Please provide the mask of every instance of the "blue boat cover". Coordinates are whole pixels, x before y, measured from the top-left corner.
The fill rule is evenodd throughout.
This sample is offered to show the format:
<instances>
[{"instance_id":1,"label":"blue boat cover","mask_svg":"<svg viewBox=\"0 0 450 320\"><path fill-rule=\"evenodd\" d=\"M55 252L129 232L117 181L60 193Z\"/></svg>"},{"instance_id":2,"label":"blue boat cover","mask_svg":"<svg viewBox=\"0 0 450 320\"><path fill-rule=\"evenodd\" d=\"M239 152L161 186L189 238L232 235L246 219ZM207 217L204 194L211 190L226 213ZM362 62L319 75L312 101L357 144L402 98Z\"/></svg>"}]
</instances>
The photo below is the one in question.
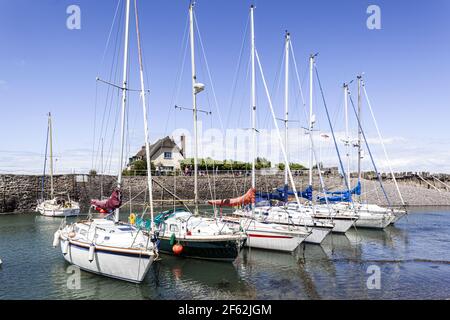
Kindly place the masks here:
<instances>
[{"instance_id":1,"label":"blue boat cover","mask_svg":"<svg viewBox=\"0 0 450 320\"><path fill-rule=\"evenodd\" d=\"M265 192L257 192L256 197L256 202L259 202L267 200L276 200L286 202L288 201L288 197L291 196L295 195L293 190L289 190L288 186L286 185L282 188L278 188L275 192L271 193ZM313 191L312 186L308 186L304 191L297 191L297 195L300 197L307 199L311 201L312 199L312 195Z\"/></svg>"},{"instance_id":2,"label":"blue boat cover","mask_svg":"<svg viewBox=\"0 0 450 320\"><path fill-rule=\"evenodd\" d=\"M359 180L357 184L352 190L338 191L330 191L324 192L328 195L332 195L330 196L324 197L326 196L319 197L317 198L320 203L326 203L326 199L329 202L351 202L352 200L352 195L361 195L361 184Z\"/></svg>"}]
</instances>

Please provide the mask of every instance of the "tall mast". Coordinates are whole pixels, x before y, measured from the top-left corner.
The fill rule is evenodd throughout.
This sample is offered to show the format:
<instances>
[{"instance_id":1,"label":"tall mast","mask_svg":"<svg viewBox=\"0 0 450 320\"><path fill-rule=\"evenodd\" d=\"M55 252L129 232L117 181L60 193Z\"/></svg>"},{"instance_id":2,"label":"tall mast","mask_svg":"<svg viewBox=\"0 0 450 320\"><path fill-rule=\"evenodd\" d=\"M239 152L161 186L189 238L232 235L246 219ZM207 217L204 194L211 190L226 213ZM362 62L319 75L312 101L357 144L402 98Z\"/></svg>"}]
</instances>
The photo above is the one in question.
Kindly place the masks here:
<instances>
[{"instance_id":1,"label":"tall mast","mask_svg":"<svg viewBox=\"0 0 450 320\"><path fill-rule=\"evenodd\" d=\"M288 90L289 84L289 60L290 34L286 30L285 39L285 95L284 99L285 109L285 117L284 121L285 125L285 145L287 157L289 157L289 152L288 129L288 124L289 102L289 88ZM285 165L285 189L288 185L288 169ZM289 158L288 160L288 166L289 164Z\"/></svg>"},{"instance_id":2,"label":"tall mast","mask_svg":"<svg viewBox=\"0 0 450 320\"><path fill-rule=\"evenodd\" d=\"M310 75L309 79L310 83L309 102L309 134L312 135L313 125L314 125L313 112L313 71L315 54L314 56L311 53L309 61L310 66ZM312 143L310 138L309 169L309 185L312 186L312 180L313 154L313 148Z\"/></svg>"},{"instance_id":3,"label":"tall mast","mask_svg":"<svg viewBox=\"0 0 450 320\"><path fill-rule=\"evenodd\" d=\"M344 83L343 87L344 91L344 103L345 123L345 135L346 133L345 141L346 151L347 169L347 174L348 188L351 188L351 184L350 177L351 179L350 168L350 140L349 133L348 112L348 84Z\"/></svg>"},{"instance_id":4,"label":"tall mast","mask_svg":"<svg viewBox=\"0 0 450 320\"><path fill-rule=\"evenodd\" d=\"M361 158L362 154L361 137L361 129L358 125L358 181L361 181ZM361 122L361 107L362 103L361 96L361 75L357 75L358 91L358 117Z\"/></svg>"},{"instance_id":5,"label":"tall mast","mask_svg":"<svg viewBox=\"0 0 450 320\"><path fill-rule=\"evenodd\" d=\"M197 82L196 81L195 56L194 45L194 32L193 9L195 3L191 2L189 8L189 14L190 36L191 65L192 75L192 88L193 110L194 132L194 196L195 214L198 214L198 143L197 120L197 102L196 96L197 92L196 87Z\"/></svg>"},{"instance_id":6,"label":"tall mast","mask_svg":"<svg viewBox=\"0 0 450 320\"><path fill-rule=\"evenodd\" d=\"M191 67L192 75L192 92L193 108L194 136L194 204L195 206L194 213L198 215L198 139L197 116L198 112L197 107L197 100L196 95L204 90L204 84L197 82L196 74L195 61L195 54L194 27L194 15L193 11L194 7L194 1L191 1L189 8L189 16L190 38Z\"/></svg>"},{"instance_id":7,"label":"tall mast","mask_svg":"<svg viewBox=\"0 0 450 320\"><path fill-rule=\"evenodd\" d=\"M101 170L100 187L100 199L104 198L103 197L103 178L104 170L103 157L104 141L102 137L101 142Z\"/></svg>"},{"instance_id":8,"label":"tall mast","mask_svg":"<svg viewBox=\"0 0 450 320\"><path fill-rule=\"evenodd\" d=\"M122 96L121 119L121 144L120 149L119 168L117 186L119 190L121 187L122 177L124 146L125 122L125 116L127 97L127 81L128 77L127 73L128 53L129 31L129 22L130 4L130 0L126 0L126 6L125 37L124 52L123 73ZM118 222L119 220L119 207L115 211L115 221Z\"/></svg>"},{"instance_id":9,"label":"tall mast","mask_svg":"<svg viewBox=\"0 0 450 320\"><path fill-rule=\"evenodd\" d=\"M152 180L151 165L150 152L149 135L147 114L145 89L142 56L142 52L140 39L139 24L137 4L137 0L134 1L135 9L135 15L136 27L137 39L139 62L140 72L141 94L142 103L143 109L144 127L145 143L146 152L147 174L147 181L149 193L149 201L151 218L152 228L153 226L154 212L153 203Z\"/></svg>"},{"instance_id":10,"label":"tall mast","mask_svg":"<svg viewBox=\"0 0 450 320\"><path fill-rule=\"evenodd\" d=\"M50 183L51 185L50 196L52 200L54 197L54 188L53 173L54 175L53 168L53 158L52 139L52 125L51 114L49 111L48 118L49 134L49 138L50 158Z\"/></svg>"},{"instance_id":11,"label":"tall mast","mask_svg":"<svg viewBox=\"0 0 450 320\"><path fill-rule=\"evenodd\" d=\"M252 179L251 184L252 188L256 188L256 178L255 165L257 148L256 143L256 83L255 60L255 43L254 20L254 9L255 9L254 5L251 5L250 10L251 34L251 109L252 115L251 113L252 125ZM251 207L254 208L254 203Z\"/></svg>"}]
</instances>

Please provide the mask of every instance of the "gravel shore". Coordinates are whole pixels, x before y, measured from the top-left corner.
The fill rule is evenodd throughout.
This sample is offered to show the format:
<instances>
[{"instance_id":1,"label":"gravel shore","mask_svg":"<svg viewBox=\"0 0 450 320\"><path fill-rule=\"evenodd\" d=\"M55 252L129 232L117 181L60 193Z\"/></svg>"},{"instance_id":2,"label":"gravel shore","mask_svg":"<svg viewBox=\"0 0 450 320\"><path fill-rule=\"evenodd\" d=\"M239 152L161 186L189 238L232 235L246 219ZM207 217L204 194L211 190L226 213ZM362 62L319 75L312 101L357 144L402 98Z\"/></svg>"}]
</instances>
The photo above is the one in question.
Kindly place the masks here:
<instances>
[{"instance_id":1,"label":"gravel shore","mask_svg":"<svg viewBox=\"0 0 450 320\"><path fill-rule=\"evenodd\" d=\"M403 198L406 203L411 206L450 206L450 192L443 189L436 190L436 189L416 185L406 184L399 182L399 188ZM362 186L363 192L362 199L372 203L376 203L380 205L386 205L387 203L379 183L375 181L362 180ZM383 183L386 193L390 200L392 205L401 205L401 201L394 183L389 181Z\"/></svg>"}]
</instances>

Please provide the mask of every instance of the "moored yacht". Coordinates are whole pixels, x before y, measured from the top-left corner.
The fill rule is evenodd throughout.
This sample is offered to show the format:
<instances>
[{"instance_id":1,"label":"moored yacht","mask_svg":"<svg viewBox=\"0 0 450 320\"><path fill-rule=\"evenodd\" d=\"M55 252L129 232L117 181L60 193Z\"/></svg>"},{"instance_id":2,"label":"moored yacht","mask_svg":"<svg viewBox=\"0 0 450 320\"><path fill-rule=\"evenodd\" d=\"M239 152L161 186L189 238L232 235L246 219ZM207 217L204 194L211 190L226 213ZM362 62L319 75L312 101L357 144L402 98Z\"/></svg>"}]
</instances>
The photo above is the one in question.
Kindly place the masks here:
<instances>
[{"instance_id":1,"label":"moored yacht","mask_svg":"<svg viewBox=\"0 0 450 320\"><path fill-rule=\"evenodd\" d=\"M91 219L67 225L55 234L55 239L54 246L58 245L58 241L60 238L60 245L63 256L66 261L77 266L86 271L118 279L137 283L142 282L156 255L153 244L145 234L140 229L128 224L118 223L112 220L104 219Z\"/></svg>"},{"instance_id":2,"label":"moored yacht","mask_svg":"<svg viewBox=\"0 0 450 320\"><path fill-rule=\"evenodd\" d=\"M52 121L51 113L48 113L48 118L47 139L45 155L44 168L44 173L42 179L42 194L41 198L38 202L37 206L35 210L44 216L55 217L64 217L77 216L80 212L80 207L78 202L72 201L67 193L67 199L62 196L55 196L54 186L53 171L53 156ZM49 145L50 149L50 199L46 200L44 198L44 181L46 164L47 156L47 145Z\"/></svg>"},{"instance_id":3,"label":"moored yacht","mask_svg":"<svg viewBox=\"0 0 450 320\"><path fill-rule=\"evenodd\" d=\"M193 213L184 208L177 208L163 212L156 216L155 221L160 243L159 247L162 252L184 257L223 261L234 261L236 258L242 245L246 238L243 232L232 230L225 224L218 219L200 216L198 205L198 150L197 115L199 111L197 108L197 95L205 89L205 85L197 81L195 62L194 19L194 1L189 4L189 36L191 56L192 88L192 104L194 132L194 208Z\"/></svg>"},{"instance_id":4,"label":"moored yacht","mask_svg":"<svg viewBox=\"0 0 450 320\"><path fill-rule=\"evenodd\" d=\"M153 207L151 170L147 170L147 179L150 202L151 223L147 226L139 226L129 223L119 222L119 211L122 204L122 172L124 157L125 125L128 89L128 53L130 9L130 0L125 0L125 41L123 59L123 79L122 86L113 86L120 89L122 93L121 114L120 148L117 184L116 188L108 199L102 200L91 200L92 208L103 214L108 214L104 219L92 219L90 214L88 219L72 223L67 225L65 220L61 227L55 233L53 243L54 247L60 244L62 253L66 261L84 270L101 275L127 281L138 283L143 281L154 259L157 255L153 230ZM135 0L135 10L137 42L139 57L141 85L141 98L143 109L144 128L147 168L151 168L148 135L147 112L141 52L137 5Z\"/></svg>"},{"instance_id":5,"label":"moored yacht","mask_svg":"<svg viewBox=\"0 0 450 320\"><path fill-rule=\"evenodd\" d=\"M304 242L312 244L321 244L334 227L332 220L326 221L320 221L311 217L311 216L300 212L296 210L291 210L280 207L272 207L268 206L266 207L256 207L253 214L251 210L240 210L233 212L233 214L249 218L253 217L258 220L268 223L277 224L287 226L294 226L298 228L303 228L310 231L309 235L305 238Z\"/></svg>"},{"instance_id":6,"label":"moored yacht","mask_svg":"<svg viewBox=\"0 0 450 320\"><path fill-rule=\"evenodd\" d=\"M278 251L291 252L295 250L311 233L312 230L300 227L277 224L259 221L257 219L237 217L225 217L221 220L228 224L233 228L245 231L247 238L245 245L248 247L255 248Z\"/></svg>"},{"instance_id":7,"label":"moored yacht","mask_svg":"<svg viewBox=\"0 0 450 320\"><path fill-rule=\"evenodd\" d=\"M187 210L179 208L175 210L169 210L159 214L155 217L155 221L158 232L159 246L159 251L164 253L182 257L231 262L236 259L247 237L243 231L230 228L227 224L216 219L196 216Z\"/></svg>"}]
</instances>

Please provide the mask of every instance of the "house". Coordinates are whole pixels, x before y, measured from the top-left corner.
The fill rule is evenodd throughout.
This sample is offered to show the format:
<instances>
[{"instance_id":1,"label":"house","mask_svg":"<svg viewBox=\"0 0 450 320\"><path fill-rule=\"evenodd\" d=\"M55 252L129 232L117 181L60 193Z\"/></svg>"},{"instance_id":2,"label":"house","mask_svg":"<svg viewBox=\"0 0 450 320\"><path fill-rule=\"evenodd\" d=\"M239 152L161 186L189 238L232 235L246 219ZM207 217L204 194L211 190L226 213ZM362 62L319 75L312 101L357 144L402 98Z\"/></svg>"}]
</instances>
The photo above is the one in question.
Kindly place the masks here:
<instances>
[{"instance_id":1,"label":"house","mask_svg":"<svg viewBox=\"0 0 450 320\"><path fill-rule=\"evenodd\" d=\"M157 171L163 172L164 171L172 171L180 168L180 161L185 160L185 137L184 135L180 137L181 141L181 147L179 147L171 137L167 136L164 138L160 139L153 144L150 145L150 155L151 161L154 165ZM144 145L137 153L134 157L129 158L128 169L131 169L132 164L136 161L141 160L146 160L146 150Z\"/></svg>"}]
</instances>

